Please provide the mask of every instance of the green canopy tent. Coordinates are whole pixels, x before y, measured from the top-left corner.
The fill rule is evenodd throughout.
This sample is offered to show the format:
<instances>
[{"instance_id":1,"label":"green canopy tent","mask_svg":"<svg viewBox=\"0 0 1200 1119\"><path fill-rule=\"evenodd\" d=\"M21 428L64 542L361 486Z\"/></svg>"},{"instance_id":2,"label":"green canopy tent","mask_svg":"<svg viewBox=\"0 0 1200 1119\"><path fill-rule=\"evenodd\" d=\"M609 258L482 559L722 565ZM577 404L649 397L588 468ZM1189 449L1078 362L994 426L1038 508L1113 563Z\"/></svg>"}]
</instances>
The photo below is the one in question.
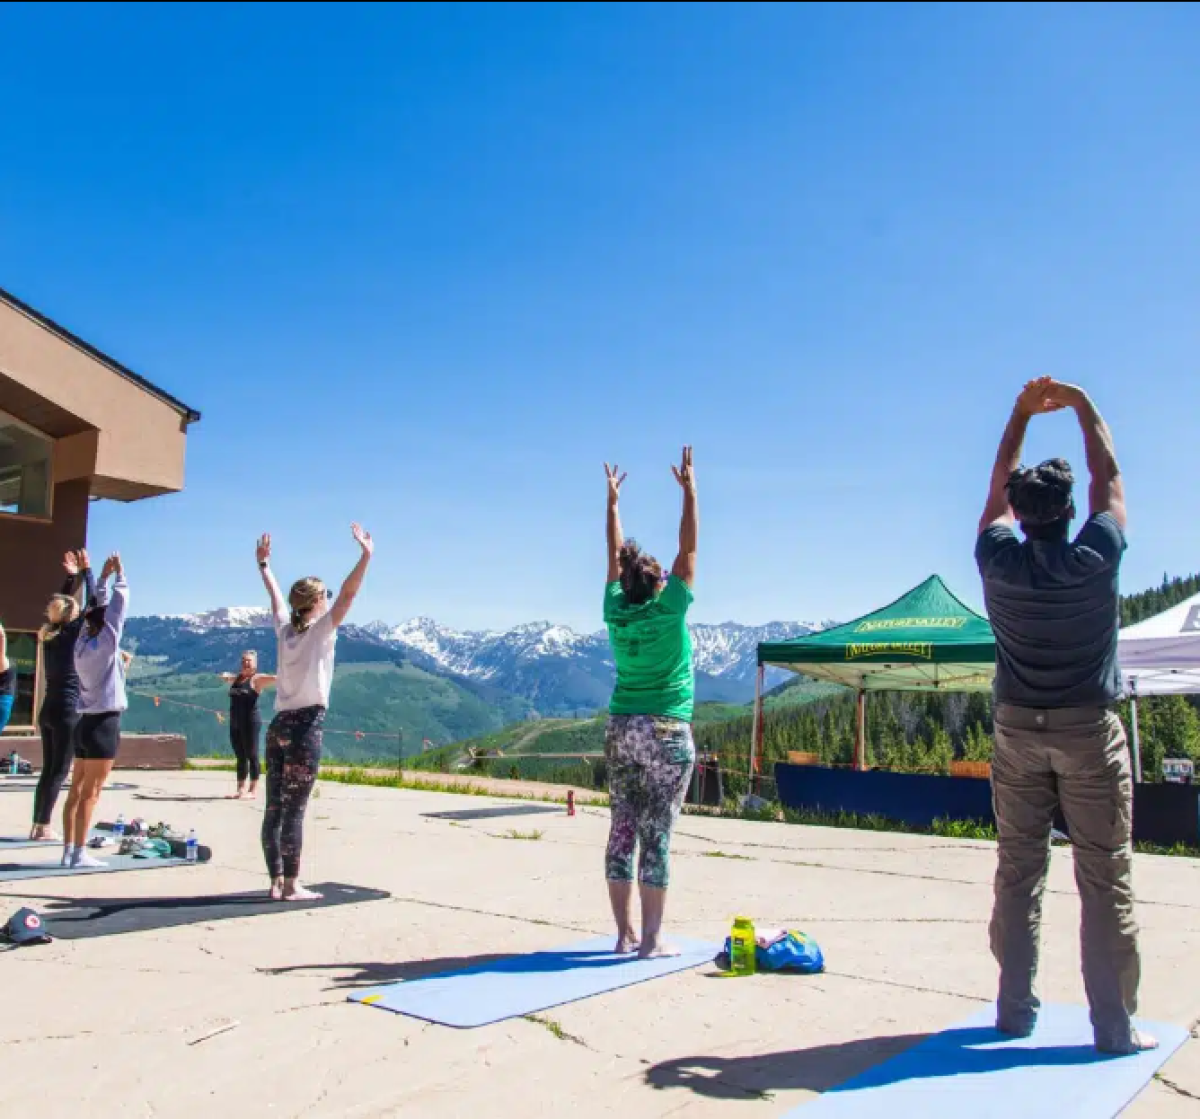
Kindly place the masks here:
<instances>
[{"instance_id":1,"label":"green canopy tent","mask_svg":"<svg viewBox=\"0 0 1200 1119\"><path fill-rule=\"evenodd\" d=\"M989 622L956 597L936 574L888 606L849 623L789 641L761 643L758 647L758 670L750 774L757 772L757 758L761 753L763 726L763 681L766 666L774 666L855 689L858 694L855 752L855 768L865 768L865 699L868 691L962 692L991 690L995 669L995 639Z\"/></svg>"}]
</instances>

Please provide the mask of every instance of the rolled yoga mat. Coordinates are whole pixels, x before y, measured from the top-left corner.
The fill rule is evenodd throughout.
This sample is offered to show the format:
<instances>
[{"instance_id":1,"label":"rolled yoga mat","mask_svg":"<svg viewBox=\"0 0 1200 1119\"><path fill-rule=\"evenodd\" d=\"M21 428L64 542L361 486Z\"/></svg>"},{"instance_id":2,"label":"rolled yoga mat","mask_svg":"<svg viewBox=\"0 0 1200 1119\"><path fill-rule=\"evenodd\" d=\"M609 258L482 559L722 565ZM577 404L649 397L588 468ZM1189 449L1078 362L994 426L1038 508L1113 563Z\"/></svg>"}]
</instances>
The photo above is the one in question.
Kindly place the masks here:
<instances>
[{"instance_id":1,"label":"rolled yoga mat","mask_svg":"<svg viewBox=\"0 0 1200 1119\"><path fill-rule=\"evenodd\" d=\"M563 948L507 958L454 972L362 990L350 995L348 1000L454 1028L473 1028L551 1008L696 967L713 960L719 946L686 938L672 938L682 956L647 960L613 953L613 936L591 939Z\"/></svg>"},{"instance_id":2,"label":"rolled yoga mat","mask_svg":"<svg viewBox=\"0 0 1200 1119\"><path fill-rule=\"evenodd\" d=\"M1190 1036L1188 1030L1169 1023L1138 1023L1138 1028L1158 1038L1161 1048L1127 1057L1109 1057L1096 1052L1087 1008L1053 1004L1042 1007L1035 1033L1028 1039L1009 1038L994 1029L995 1007L989 1006L956 1027L933 1036L787 1114L786 1119L893 1119L910 1116L932 1119L1109 1119L1120 1114Z\"/></svg>"}]
</instances>

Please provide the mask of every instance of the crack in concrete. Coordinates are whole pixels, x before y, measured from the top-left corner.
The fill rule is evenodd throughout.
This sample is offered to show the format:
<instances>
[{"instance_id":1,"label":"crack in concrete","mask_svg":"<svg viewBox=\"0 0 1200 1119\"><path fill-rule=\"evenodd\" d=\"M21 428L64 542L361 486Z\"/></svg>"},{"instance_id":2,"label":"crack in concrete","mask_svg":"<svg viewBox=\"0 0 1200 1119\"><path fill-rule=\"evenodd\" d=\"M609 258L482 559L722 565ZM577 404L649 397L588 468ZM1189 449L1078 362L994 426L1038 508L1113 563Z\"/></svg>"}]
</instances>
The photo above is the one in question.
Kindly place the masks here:
<instances>
[{"instance_id":1,"label":"crack in concrete","mask_svg":"<svg viewBox=\"0 0 1200 1119\"><path fill-rule=\"evenodd\" d=\"M566 1031L557 1020L535 1014L522 1015L522 1020L541 1026L549 1032L558 1040L573 1043L592 1052L598 1052L583 1039Z\"/></svg>"},{"instance_id":2,"label":"crack in concrete","mask_svg":"<svg viewBox=\"0 0 1200 1119\"><path fill-rule=\"evenodd\" d=\"M280 1016L299 1012L307 1010L338 1006L350 1006L349 1002L330 1000L325 1001L302 1004L295 1006L276 1009L271 1013L275 1016Z\"/></svg>"},{"instance_id":3,"label":"crack in concrete","mask_svg":"<svg viewBox=\"0 0 1200 1119\"><path fill-rule=\"evenodd\" d=\"M475 915L493 917L536 926L555 928L592 935L599 935L594 929L567 923L467 907L407 896L405 897L392 897L394 901L418 905L438 909Z\"/></svg>"},{"instance_id":4,"label":"crack in concrete","mask_svg":"<svg viewBox=\"0 0 1200 1119\"><path fill-rule=\"evenodd\" d=\"M971 886L991 890L993 886L992 881L985 882L917 873L870 868L841 866L805 860L786 860L764 859L765 862L838 872L864 874L877 876ZM1171 902L1146 900L1138 898L1137 906L1188 910L1192 911L1199 910L1200 906ZM1047 888L1045 893L1052 896L1067 897L1078 897L1077 891Z\"/></svg>"},{"instance_id":5,"label":"crack in concrete","mask_svg":"<svg viewBox=\"0 0 1200 1119\"><path fill-rule=\"evenodd\" d=\"M937 988L928 987L859 974L847 973L827 969L822 974L837 978L886 986L921 993L926 993L951 997L973 1002L984 1003L989 1001L987 996Z\"/></svg>"},{"instance_id":6,"label":"crack in concrete","mask_svg":"<svg viewBox=\"0 0 1200 1119\"><path fill-rule=\"evenodd\" d=\"M873 854L882 853L909 854L931 850L962 850L995 855L995 843L985 846L970 846L974 841L965 840L954 843L924 844L914 844L907 846L879 847L863 847L850 844L826 847L814 846L802 843L790 844L774 844L727 840L723 841L692 833L674 831L674 835L711 844L726 842L729 846L768 850L789 851L855 853ZM919 839L924 837L914 836Z\"/></svg>"},{"instance_id":7,"label":"crack in concrete","mask_svg":"<svg viewBox=\"0 0 1200 1119\"><path fill-rule=\"evenodd\" d=\"M1172 1080L1159 1073L1154 1074L1155 1081L1161 1084L1168 1089L1183 1098L1196 1101L1200 1101L1200 1094L1194 1093L1184 1088Z\"/></svg>"},{"instance_id":8,"label":"crack in concrete","mask_svg":"<svg viewBox=\"0 0 1200 1119\"><path fill-rule=\"evenodd\" d=\"M39 1044L44 1042L63 1041L72 1041L96 1036L96 1031L84 1031L79 1033L59 1035L43 1035L35 1037L25 1038L9 1039L3 1042L4 1045ZM136 1036L136 1031L132 1034L124 1034L120 1036Z\"/></svg>"}]
</instances>

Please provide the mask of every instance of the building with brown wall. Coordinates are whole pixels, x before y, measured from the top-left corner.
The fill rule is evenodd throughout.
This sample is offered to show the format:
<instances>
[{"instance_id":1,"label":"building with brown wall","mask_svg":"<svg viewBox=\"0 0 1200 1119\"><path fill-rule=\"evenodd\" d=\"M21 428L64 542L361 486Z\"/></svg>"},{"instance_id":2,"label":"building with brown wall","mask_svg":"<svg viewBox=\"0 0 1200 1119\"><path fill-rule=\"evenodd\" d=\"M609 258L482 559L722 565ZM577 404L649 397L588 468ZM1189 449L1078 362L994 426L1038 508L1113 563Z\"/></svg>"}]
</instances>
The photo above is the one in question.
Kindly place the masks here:
<instances>
[{"instance_id":1,"label":"building with brown wall","mask_svg":"<svg viewBox=\"0 0 1200 1119\"><path fill-rule=\"evenodd\" d=\"M0 288L0 620L9 636L9 655L19 666L19 693L9 729L16 732L31 726L37 686L35 634L48 598L61 587L63 553L86 546L89 504L94 500L135 501L183 489L187 428L201 418L198 413Z\"/></svg>"}]
</instances>

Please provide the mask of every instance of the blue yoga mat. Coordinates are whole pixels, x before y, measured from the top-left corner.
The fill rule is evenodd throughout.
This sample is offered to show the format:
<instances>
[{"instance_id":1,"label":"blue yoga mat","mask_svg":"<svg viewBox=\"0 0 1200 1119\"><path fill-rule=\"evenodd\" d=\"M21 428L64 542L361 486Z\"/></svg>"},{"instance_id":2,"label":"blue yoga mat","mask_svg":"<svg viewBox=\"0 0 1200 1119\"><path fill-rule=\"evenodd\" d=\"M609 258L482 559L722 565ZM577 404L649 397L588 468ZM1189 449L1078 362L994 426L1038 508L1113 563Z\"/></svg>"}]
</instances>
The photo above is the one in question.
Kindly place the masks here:
<instances>
[{"instance_id":1,"label":"blue yoga mat","mask_svg":"<svg viewBox=\"0 0 1200 1119\"><path fill-rule=\"evenodd\" d=\"M1128 1057L1106 1057L1094 1050L1092 1028L1086 1008L1063 1005L1043 1006L1035 1033L1028 1039L1010 1039L994 1030L995 1010L991 1005L958 1026L932 1037L789 1113L786 1119L887 1119L905 1116L939 1119L1108 1119L1119 1115L1190 1035L1186 1029L1172 1024L1139 1023L1139 1028L1158 1038L1162 1048Z\"/></svg>"},{"instance_id":2,"label":"blue yoga mat","mask_svg":"<svg viewBox=\"0 0 1200 1119\"><path fill-rule=\"evenodd\" d=\"M351 994L350 1000L434 1023L460 1028L473 1028L547 1009L677 972L688 970L715 959L718 945L685 938L672 938L682 956L647 960L613 954L613 936L594 938L562 948L509 958L455 972L372 988Z\"/></svg>"}]
</instances>

